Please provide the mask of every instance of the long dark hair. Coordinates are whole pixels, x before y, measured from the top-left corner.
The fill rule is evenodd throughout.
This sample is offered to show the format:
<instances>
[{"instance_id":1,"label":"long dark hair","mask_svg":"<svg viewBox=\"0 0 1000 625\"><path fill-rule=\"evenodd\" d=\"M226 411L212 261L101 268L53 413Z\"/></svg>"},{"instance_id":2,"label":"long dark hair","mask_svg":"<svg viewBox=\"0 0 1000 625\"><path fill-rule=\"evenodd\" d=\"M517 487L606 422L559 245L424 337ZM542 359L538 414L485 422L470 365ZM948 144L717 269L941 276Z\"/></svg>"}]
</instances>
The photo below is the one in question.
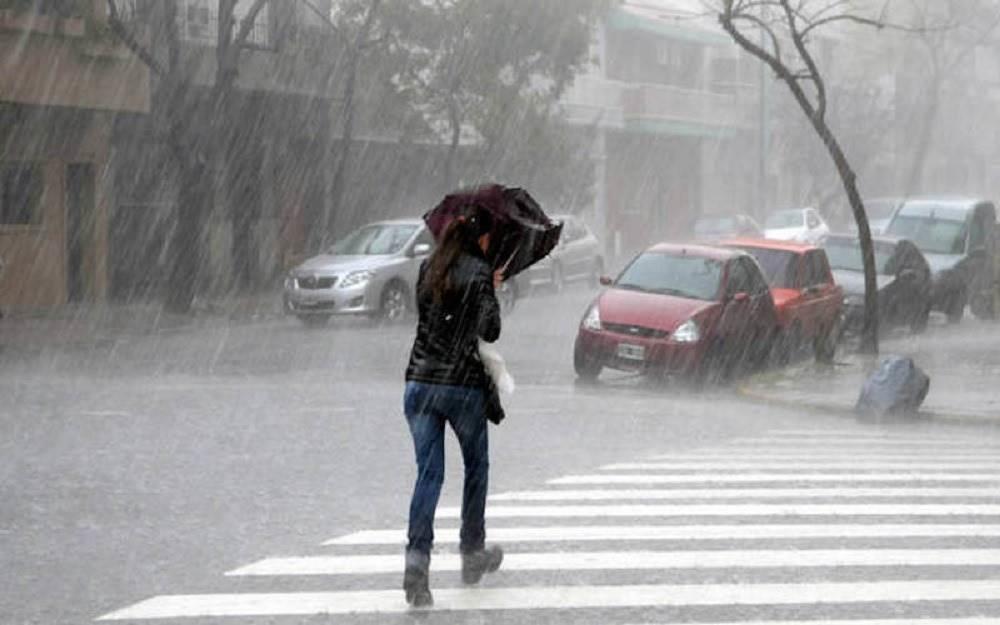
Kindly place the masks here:
<instances>
[{"instance_id":1,"label":"long dark hair","mask_svg":"<svg viewBox=\"0 0 1000 625\"><path fill-rule=\"evenodd\" d=\"M492 215L488 210L478 205L470 205L446 227L435 250L429 258L423 287L433 295L435 302L440 303L445 292L450 286L449 275L452 267L462 252L482 254L477 242L482 235L492 232L494 223Z\"/></svg>"}]
</instances>

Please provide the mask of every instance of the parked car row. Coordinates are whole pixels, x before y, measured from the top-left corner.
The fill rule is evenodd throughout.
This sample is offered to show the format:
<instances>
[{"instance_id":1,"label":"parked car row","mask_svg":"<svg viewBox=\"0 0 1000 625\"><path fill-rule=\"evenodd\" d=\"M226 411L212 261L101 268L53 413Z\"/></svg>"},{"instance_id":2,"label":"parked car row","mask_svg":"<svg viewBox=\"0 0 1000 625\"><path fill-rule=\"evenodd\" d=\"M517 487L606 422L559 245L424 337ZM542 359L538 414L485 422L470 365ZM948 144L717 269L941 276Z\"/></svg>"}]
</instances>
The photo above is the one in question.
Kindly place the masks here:
<instances>
[{"instance_id":1,"label":"parked car row","mask_svg":"<svg viewBox=\"0 0 1000 625\"><path fill-rule=\"evenodd\" d=\"M729 376L740 363L751 369L762 366L770 356L782 362L809 345L818 360L831 360L842 335L859 331L863 321L865 285L860 241L856 234L831 234L829 226L813 208L779 211L766 220L762 236L754 221L745 215L704 217L694 225L695 234L711 243L658 244L637 255L615 279L601 279L606 288L587 309L580 323L574 349L573 365L580 379L595 379L605 368L684 377L700 381L712 375ZM873 238L877 277L877 301L881 328L905 327L918 334L926 328L932 308L944 312L952 323L961 319L967 304L979 295L992 312L995 292L996 210L989 201L960 199L884 200L891 209L876 229L887 234Z\"/></svg>"},{"instance_id":2,"label":"parked car row","mask_svg":"<svg viewBox=\"0 0 1000 625\"><path fill-rule=\"evenodd\" d=\"M433 251L434 239L421 218L382 221L365 225L336 242L323 253L310 258L293 268L286 276L283 287L284 309L308 325L323 325L333 316L362 316L392 322L402 320L415 309L415 293L420 264ZM522 275L503 283L497 293L503 312L511 310L517 300L538 286L548 286L559 292L568 282L585 281L596 287L604 269L602 248L596 237L578 217L571 215L558 215L553 218L565 224L560 243L547 258Z\"/></svg>"}]
</instances>

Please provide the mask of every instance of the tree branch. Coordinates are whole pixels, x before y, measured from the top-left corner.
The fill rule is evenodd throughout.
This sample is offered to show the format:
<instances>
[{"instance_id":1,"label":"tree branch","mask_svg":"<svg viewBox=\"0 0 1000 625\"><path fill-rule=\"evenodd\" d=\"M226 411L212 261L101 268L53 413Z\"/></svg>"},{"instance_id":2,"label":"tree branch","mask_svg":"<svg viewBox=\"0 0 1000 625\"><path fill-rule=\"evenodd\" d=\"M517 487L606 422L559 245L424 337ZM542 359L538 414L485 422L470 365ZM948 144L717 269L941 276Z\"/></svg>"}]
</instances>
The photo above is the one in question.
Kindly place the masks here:
<instances>
[{"instance_id":1,"label":"tree branch","mask_svg":"<svg viewBox=\"0 0 1000 625\"><path fill-rule=\"evenodd\" d=\"M245 17L241 20L240 27L233 41L234 47L241 47L245 46L246 41L260 12L264 6L269 0L256 0L250 8Z\"/></svg>"},{"instance_id":2,"label":"tree branch","mask_svg":"<svg viewBox=\"0 0 1000 625\"><path fill-rule=\"evenodd\" d=\"M108 12L108 20L109 26L112 32L122 43L154 73L161 76L166 72L149 49L146 49L129 30L121 19L115 0L107 0Z\"/></svg>"}]
</instances>

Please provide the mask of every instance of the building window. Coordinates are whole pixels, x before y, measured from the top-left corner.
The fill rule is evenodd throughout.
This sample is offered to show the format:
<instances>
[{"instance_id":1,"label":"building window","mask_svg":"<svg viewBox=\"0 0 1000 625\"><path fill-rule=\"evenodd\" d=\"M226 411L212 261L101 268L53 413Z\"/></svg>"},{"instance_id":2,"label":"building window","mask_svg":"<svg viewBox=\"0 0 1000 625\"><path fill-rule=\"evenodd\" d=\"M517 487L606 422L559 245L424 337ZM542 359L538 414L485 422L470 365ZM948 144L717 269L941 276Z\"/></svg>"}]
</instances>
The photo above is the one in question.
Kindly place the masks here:
<instances>
[{"instance_id":1,"label":"building window","mask_svg":"<svg viewBox=\"0 0 1000 625\"><path fill-rule=\"evenodd\" d=\"M31 225L40 222L40 207L43 185L42 168L40 164L31 162L8 161L0 164L0 225Z\"/></svg>"}]
</instances>

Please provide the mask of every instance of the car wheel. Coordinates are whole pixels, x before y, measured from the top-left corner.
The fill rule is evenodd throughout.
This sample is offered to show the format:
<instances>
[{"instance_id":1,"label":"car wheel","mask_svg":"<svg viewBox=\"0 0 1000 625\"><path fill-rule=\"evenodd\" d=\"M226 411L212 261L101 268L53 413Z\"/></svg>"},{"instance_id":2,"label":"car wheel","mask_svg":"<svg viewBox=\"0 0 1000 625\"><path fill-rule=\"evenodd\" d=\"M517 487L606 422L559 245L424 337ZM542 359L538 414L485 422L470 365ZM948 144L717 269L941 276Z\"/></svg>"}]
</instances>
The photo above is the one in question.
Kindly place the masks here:
<instances>
[{"instance_id":1,"label":"car wheel","mask_svg":"<svg viewBox=\"0 0 1000 625\"><path fill-rule=\"evenodd\" d=\"M574 349L574 370L579 379L586 382L595 382L602 370L603 366L599 359L588 353L578 345Z\"/></svg>"},{"instance_id":2,"label":"car wheel","mask_svg":"<svg viewBox=\"0 0 1000 625\"><path fill-rule=\"evenodd\" d=\"M966 294L960 291L955 293L948 302L947 319L950 324L957 324L961 322L964 315L964 311L966 306Z\"/></svg>"},{"instance_id":3,"label":"car wheel","mask_svg":"<svg viewBox=\"0 0 1000 625\"><path fill-rule=\"evenodd\" d=\"M839 337L841 334L841 322L838 316L827 326L821 329L814 341L814 354L817 362L829 364L835 360L836 350Z\"/></svg>"},{"instance_id":4,"label":"car wheel","mask_svg":"<svg viewBox=\"0 0 1000 625\"><path fill-rule=\"evenodd\" d=\"M501 314L509 314L515 307L518 296L516 285L511 281L504 281L496 291L496 295L500 308Z\"/></svg>"},{"instance_id":5,"label":"car wheel","mask_svg":"<svg viewBox=\"0 0 1000 625\"><path fill-rule=\"evenodd\" d=\"M553 262L550 272L550 280L552 287L552 289L555 293L559 293L563 291L565 287L565 279L564 272L561 265L557 262Z\"/></svg>"},{"instance_id":6,"label":"car wheel","mask_svg":"<svg viewBox=\"0 0 1000 625\"><path fill-rule=\"evenodd\" d=\"M298 318L307 328L318 328L326 326L330 319L330 315L299 315Z\"/></svg>"},{"instance_id":7,"label":"car wheel","mask_svg":"<svg viewBox=\"0 0 1000 625\"><path fill-rule=\"evenodd\" d=\"M397 323L405 319L409 311L408 299L408 293L405 287L399 282L390 282L383 290L380 300L380 306L379 311L381 320L390 323Z\"/></svg>"}]
</instances>

